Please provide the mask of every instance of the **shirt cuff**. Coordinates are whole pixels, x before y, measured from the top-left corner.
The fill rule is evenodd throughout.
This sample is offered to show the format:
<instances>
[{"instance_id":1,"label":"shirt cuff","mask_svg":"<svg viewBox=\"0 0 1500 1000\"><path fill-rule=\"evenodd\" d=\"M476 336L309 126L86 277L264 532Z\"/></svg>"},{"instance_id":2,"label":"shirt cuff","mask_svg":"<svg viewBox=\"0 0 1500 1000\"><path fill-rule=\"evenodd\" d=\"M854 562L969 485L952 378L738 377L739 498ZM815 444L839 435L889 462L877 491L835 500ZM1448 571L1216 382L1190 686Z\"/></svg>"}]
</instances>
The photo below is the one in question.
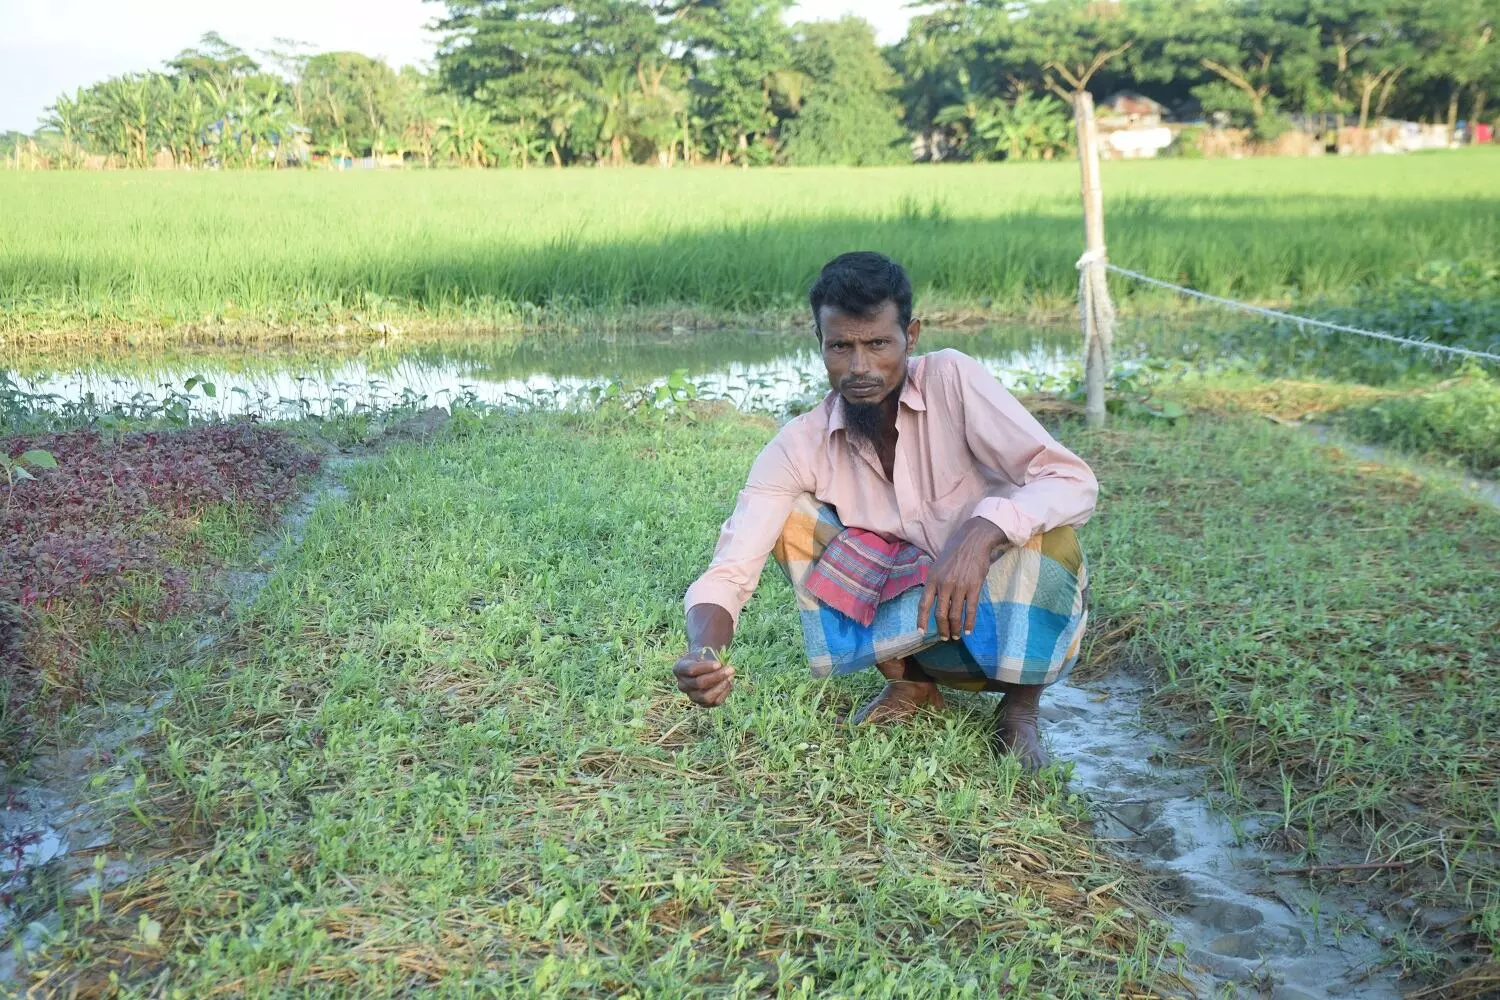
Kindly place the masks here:
<instances>
[{"instance_id":1,"label":"shirt cuff","mask_svg":"<svg viewBox=\"0 0 1500 1000\"><path fill-rule=\"evenodd\" d=\"M1036 533L1037 524L1034 518L1022 512L1012 499L998 497L986 497L978 501L973 509L972 516L984 518L994 524L1000 529L1012 546L1019 547L1026 545Z\"/></svg>"},{"instance_id":2,"label":"shirt cuff","mask_svg":"<svg viewBox=\"0 0 1500 1000\"><path fill-rule=\"evenodd\" d=\"M700 578L687 591L684 600L684 612L690 611L692 607L701 604L717 605L729 612L736 631L743 604L738 588L732 584L719 580Z\"/></svg>"}]
</instances>

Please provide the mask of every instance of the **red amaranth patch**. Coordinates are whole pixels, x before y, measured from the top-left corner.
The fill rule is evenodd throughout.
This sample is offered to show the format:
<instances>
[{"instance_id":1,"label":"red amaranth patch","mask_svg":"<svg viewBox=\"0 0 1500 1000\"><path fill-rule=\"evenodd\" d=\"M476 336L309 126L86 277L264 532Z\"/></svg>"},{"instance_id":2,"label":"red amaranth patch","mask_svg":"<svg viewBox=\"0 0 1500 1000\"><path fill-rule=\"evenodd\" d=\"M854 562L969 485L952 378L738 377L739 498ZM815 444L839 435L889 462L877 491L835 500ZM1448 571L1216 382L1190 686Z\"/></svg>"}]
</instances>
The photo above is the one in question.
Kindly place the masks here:
<instances>
[{"instance_id":1,"label":"red amaranth patch","mask_svg":"<svg viewBox=\"0 0 1500 1000\"><path fill-rule=\"evenodd\" d=\"M126 589L139 582L155 582L160 597L144 610L158 619L181 609L190 598L188 569L206 562L206 554L187 542L189 531L208 509L226 504L250 513L253 524L264 525L298 490L298 478L317 469L321 460L280 431L247 422L165 431L134 432L107 437L92 430L0 440L8 455L39 448L53 453L59 469L36 473L36 480L0 485L0 675L10 679L12 718L36 715L39 671L47 673L54 689L78 691L78 678L69 675L76 646L86 635L47 636L45 651L38 653L37 622L50 613L88 627L129 627L129 616L114 614ZM61 694L52 690L45 699L55 705Z\"/></svg>"}]
</instances>

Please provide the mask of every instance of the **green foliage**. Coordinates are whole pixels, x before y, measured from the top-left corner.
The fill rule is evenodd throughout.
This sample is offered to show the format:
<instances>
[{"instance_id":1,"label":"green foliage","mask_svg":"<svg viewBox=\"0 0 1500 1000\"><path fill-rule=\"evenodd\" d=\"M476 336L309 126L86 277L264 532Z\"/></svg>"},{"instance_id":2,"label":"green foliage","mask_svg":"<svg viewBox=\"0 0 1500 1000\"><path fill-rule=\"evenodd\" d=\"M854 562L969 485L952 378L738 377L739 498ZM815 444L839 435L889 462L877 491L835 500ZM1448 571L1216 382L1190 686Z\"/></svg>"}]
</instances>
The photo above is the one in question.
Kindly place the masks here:
<instances>
[{"instance_id":1,"label":"green foliage","mask_svg":"<svg viewBox=\"0 0 1500 1000\"><path fill-rule=\"evenodd\" d=\"M1361 127L1387 114L1430 120L1493 119L1500 82L1494 5L1478 0L1118 0L944 0L924 6L900 44L882 54L868 24L855 18L787 28L790 0L446 0L433 79L354 53L269 53L275 74L215 33L167 63L167 73L128 74L58 100L47 126L62 148L26 147L11 165L75 166L92 154L134 167L152 164L165 149L177 164L249 166L307 162L307 151L339 158L382 154L425 165L511 166L632 163L864 164L908 161L909 136L919 135L930 159L955 147L968 159L1048 157L1067 151L1066 108L1031 95L1143 91L1173 109L1252 129L1257 140L1271 142L1299 115L1333 115ZM473 103L487 119L461 154L434 141L452 98Z\"/></svg>"},{"instance_id":2,"label":"green foliage","mask_svg":"<svg viewBox=\"0 0 1500 1000\"><path fill-rule=\"evenodd\" d=\"M1012 99L980 97L967 89L967 73L962 79L966 89L964 101L943 108L934 119L934 124L954 128L958 139L958 156L976 161L1053 159L1070 153L1075 142L1072 116L1066 105L1050 95L1036 97L1023 90Z\"/></svg>"},{"instance_id":3,"label":"green foliage","mask_svg":"<svg viewBox=\"0 0 1500 1000\"><path fill-rule=\"evenodd\" d=\"M901 147L905 134L900 124L900 108L891 93L898 79L877 48L874 29L862 19L847 17L835 22L817 22L800 25L793 53L794 67L806 80L803 104L782 129L784 162L796 165L872 165L910 161L909 153Z\"/></svg>"},{"instance_id":4,"label":"green foliage","mask_svg":"<svg viewBox=\"0 0 1500 1000\"><path fill-rule=\"evenodd\" d=\"M868 166L899 162L910 157L902 147L903 136L893 107L881 97L858 96L850 94L846 100L830 95L819 95L809 99L798 114L784 129L785 140L782 157L788 164Z\"/></svg>"},{"instance_id":5,"label":"green foliage","mask_svg":"<svg viewBox=\"0 0 1500 1000\"><path fill-rule=\"evenodd\" d=\"M1127 0L1103 5L1084 0L943 0L915 19L893 58L902 71L907 126L924 135L936 131L957 144L969 133L943 109L1007 96L1018 91L1069 93L1085 87L1101 98L1122 90L1143 92L1174 109L1194 109L1255 130L1257 139L1271 141L1289 125L1280 115L1325 113L1346 116L1349 124L1363 125L1385 113L1432 121L1458 117L1493 118L1494 108L1486 99L1500 88L1500 46L1491 43L1497 26L1494 6L1481 0L1352 0L1312 4L1299 0Z\"/></svg>"},{"instance_id":6,"label":"green foliage","mask_svg":"<svg viewBox=\"0 0 1500 1000\"><path fill-rule=\"evenodd\" d=\"M1268 111L1255 119L1253 125L1253 134L1258 140L1268 143L1273 142L1282 135L1294 128L1293 124L1286 116L1274 111Z\"/></svg>"},{"instance_id":7,"label":"green foliage","mask_svg":"<svg viewBox=\"0 0 1500 1000\"><path fill-rule=\"evenodd\" d=\"M1330 322L1444 345L1500 354L1500 273L1488 259L1463 262L1433 261L1405 274L1363 288L1354 296L1316 297L1296 311ZM1220 351L1252 360L1264 375L1333 374L1377 385L1396 383L1435 371L1453 372L1465 363L1453 355L1391 345L1356 335L1303 329L1279 323L1256 323L1231 332L1222 340Z\"/></svg>"},{"instance_id":8,"label":"green foliage","mask_svg":"<svg viewBox=\"0 0 1500 1000\"><path fill-rule=\"evenodd\" d=\"M502 178L474 172L374 172L352 176L162 172L130 176L0 172L8 228L0 241L0 325L5 332L64 331L94 341L102 330L167 331L297 327L323 330L466 317L488 324L596 323L598 311L643 311L709 318L764 311L802 319L805 291L823 262L850 247L876 247L910 267L923 310L1071 308L1077 294L1078 174L1071 162L858 171L832 168L759 171L518 171ZM1454 326L1422 336L1494 339L1496 298L1458 291L1381 292L1437 257L1494 261L1500 204L1493 196L1494 150L1432 157L1328 158L1314 172L1298 159L1108 164L1105 187L1111 258L1122 265L1240 299L1286 302L1337 320L1349 305L1418 311L1424 301ZM1177 302L1171 295L1122 281L1112 284L1120 304ZM1395 316L1367 315L1353 319L1397 334L1414 327ZM1256 334L1246 351L1282 339Z\"/></svg>"},{"instance_id":9,"label":"green foliage","mask_svg":"<svg viewBox=\"0 0 1500 1000\"><path fill-rule=\"evenodd\" d=\"M59 466L52 453L44 449L29 449L13 455L0 450L0 471L5 474L8 487L13 491L16 483L34 480L33 470L54 470ZM7 495L6 507L9 507L11 496Z\"/></svg>"},{"instance_id":10,"label":"green foliage","mask_svg":"<svg viewBox=\"0 0 1500 1000\"><path fill-rule=\"evenodd\" d=\"M1410 866L1395 893L1417 893L1419 906L1452 907L1463 918L1445 934L1463 964L1493 954L1500 911L1500 833L1493 814L1498 760L1488 749L1490 727L1500 707L1500 634L1491 627L1500 593L1500 514L1437 482L1421 482L1318 444L1310 435L1248 417L1127 424L1068 442L1090 459L1102 485L1099 513L1084 535L1101 618L1130 632L1123 659L1156 667L1162 685L1157 704L1188 722L1194 757L1217 763L1229 812L1278 825L1310 861L1398 857Z\"/></svg>"},{"instance_id":11,"label":"green foliage","mask_svg":"<svg viewBox=\"0 0 1500 1000\"><path fill-rule=\"evenodd\" d=\"M108 780L142 773L137 821L160 833L210 827L215 836L174 844L147 873L102 898L77 897L27 969L36 990L58 992L116 971L127 994L154 987L196 996L273 979L305 994L479 991L589 996L649 986L663 997L705 992L939 998L992 995L1010 989L1071 1000L1173 989L1165 932L1112 883L1123 874L1083 833L1080 800L1049 780L1032 786L985 750L983 720L957 697L946 714L901 731L851 732L838 722L879 680L811 681L801 663L794 605L773 569L747 613L733 653L740 683L724 710L697 711L672 690L667 672L682 643L680 592L701 566L746 465L773 429L761 421L605 405L597 415L470 418L430 443L400 445L349 470L347 495L321 503L259 597L208 651L151 660L175 689L144 758L104 766ZM1227 809L1296 831L1311 861L1370 856L1406 860L1417 905L1474 913L1449 940L1464 961L1493 947L1495 762L1486 742L1500 648L1480 623L1500 589L1500 521L1451 494L1375 473L1264 420L1127 421L1101 436L1068 427L1066 437L1098 470L1106 495L1082 539L1094 564L1098 630L1125 645L1092 650L1104 668L1124 657L1157 669L1158 704L1182 709L1192 746L1220 763ZM369 960L389 948L408 957L400 963Z\"/></svg>"},{"instance_id":12,"label":"green foliage","mask_svg":"<svg viewBox=\"0 0 1500 1000\"><path fill-rule=\"evenodd\" d=\"M315 148L321 152L344 156L373 151L386 152L401 134L405 123L400 120L402 80L387 64L355 52L335 52L315 55L303 61L297 80L296 110L301 122L315 138Z\"/></svg>"},{"instance_id":13,"label":"green foliage","mask_svg":"<svg viewBox=\"0 0 1500 1000\"><path fill-rule=\"evenodd\" d=\"M163 983L189 997L282 977L291 993L600 996L647 990L652 996L851 996L931 1000L988 997L1012 988L1068 1000L1127 994L1172 974L1164 927L1130 901L1131 879L1092 846L1077 797L1054 778L1031 784L989 751L982 704L899 731L849 731L839 719L879 682L874 675L830 684L807 676L789 589L769 571L732 652L741 680L727 709L705 713L674 693L668 672L682 644L680 594L706 556L748 463L772 429L766 421L607 406L595 415L494 417L419 445L401 445L349 471L347 496L322 503L258 599L231 624L232 636L170 671L175 686L143 784L162 799L140 812L151 823L166 810L215 833L161 860L145 879L63 912L67 937L33 958L28 984L50 990L119 967L125 993ZM421 961L370 960L390 947Z\"/></svg>"},{"instance_id":14,"label":"green foliage","mask_svg":"<svg viewBox=\"0 0 1500 1000\"><path fill-rule=\"evenodd\" d=\"M675 37L687 48L686 61L690 61L689 114L696 145L705 159L762 165L771 158L765 154L782 113L799 104L806 81L791 66L791 35L782 19L792 0L732 0L714 3L686 3L675 8Z\"/></svg>"},{"instance_id":15,"label":"green foliage","mask_svg":"<svg viewBox=\"0 0 1500 1000\"><path fill-rule=\"evenodd\" d=\"M1456 460L1477 474L1492 476L1500 466L1500 380L1476 369L1458 380L1426 391L1395 396L1366 407L1345 411L1340 420L1357 436L1376 443L1389 444L1416 455Z\"/></svg>"}]
</instances>

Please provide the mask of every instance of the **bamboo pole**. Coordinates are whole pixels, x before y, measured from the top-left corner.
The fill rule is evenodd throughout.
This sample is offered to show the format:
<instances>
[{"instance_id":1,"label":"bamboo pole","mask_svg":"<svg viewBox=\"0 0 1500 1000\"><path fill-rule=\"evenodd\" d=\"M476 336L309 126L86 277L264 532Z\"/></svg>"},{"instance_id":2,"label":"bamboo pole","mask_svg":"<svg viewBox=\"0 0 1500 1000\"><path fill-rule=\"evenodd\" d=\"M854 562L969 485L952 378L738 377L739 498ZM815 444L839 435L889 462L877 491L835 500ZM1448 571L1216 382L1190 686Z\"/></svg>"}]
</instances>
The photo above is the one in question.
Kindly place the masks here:
<instances>
[{"instance_id":1,"label":"bamboo pole","mask_svg":"<svg viewBox=\"0 0 1500 1000\"><path fill-rule=\"evenodd\" d=\"M1105 389L1109 373L1114 321L1114 312L1107 285L1107 263L1097 134L1092 94L1081 89L1074 96L1085 235L1085 253L1080 262L1080 315L1085 344L1086 419L1090 427L1102 427L1106 421Z\"/></svg>"}]
</instances>

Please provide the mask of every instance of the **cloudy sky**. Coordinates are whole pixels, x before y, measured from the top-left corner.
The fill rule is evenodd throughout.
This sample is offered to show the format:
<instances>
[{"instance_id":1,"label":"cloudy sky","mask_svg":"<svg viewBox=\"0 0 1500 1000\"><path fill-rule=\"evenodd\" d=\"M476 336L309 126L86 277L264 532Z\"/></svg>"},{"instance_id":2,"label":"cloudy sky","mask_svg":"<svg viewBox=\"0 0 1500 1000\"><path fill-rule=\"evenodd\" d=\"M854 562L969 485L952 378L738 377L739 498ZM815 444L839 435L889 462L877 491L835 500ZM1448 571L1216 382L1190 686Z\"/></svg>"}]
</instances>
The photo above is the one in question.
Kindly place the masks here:
<instances>
[{"instance_id":1,"label":"cloudy sky","mask_svg":"<svg viewBox=\"0 0 1500 1000\"><path fill-rule=\"evenodd\" d=\"M155 68L212 29L250 52L271 47L279 37L309 43L317 50L354 50L383 57L397 66L428 60L435 43L423 28L442 8L422 0L0 0L0 130L33 131L44 109L59 94L123 72ZM899 40L912 13L905 9L907 0L802 0L791 19L833 18L855 11L875 24L883 42Z\"/></svg>"}]
</instances>

